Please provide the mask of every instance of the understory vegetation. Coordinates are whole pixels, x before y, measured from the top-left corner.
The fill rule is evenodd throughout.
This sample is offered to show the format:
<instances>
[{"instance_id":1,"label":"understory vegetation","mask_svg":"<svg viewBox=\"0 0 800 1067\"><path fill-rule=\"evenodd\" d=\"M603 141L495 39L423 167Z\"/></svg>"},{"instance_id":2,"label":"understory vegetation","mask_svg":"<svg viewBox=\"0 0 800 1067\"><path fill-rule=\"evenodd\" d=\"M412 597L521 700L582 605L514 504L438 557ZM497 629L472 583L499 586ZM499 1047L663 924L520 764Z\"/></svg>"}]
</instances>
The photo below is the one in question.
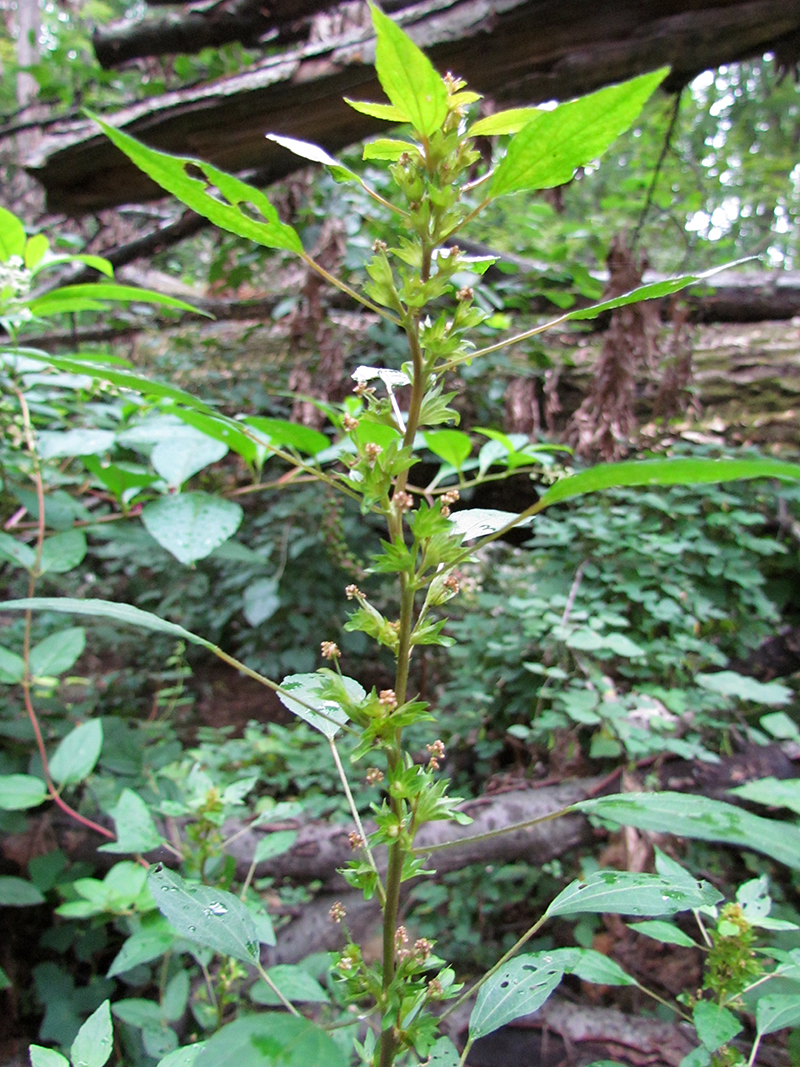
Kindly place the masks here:
<instances>
[{"instance_id":1,"label":"understory vegetation","mask_svg":"<svg viewBox=\"0 0 800 1067\"><path fill-rule=\"evenodd\" d=\"M798 681L800 468L793 450L734 449L723 433L682 433L691 380L670 388L674 408L638 438L624 434L642 398L632 390L612 419L599 398L573 423L553 405L551 328L563 351L583 346L598 318L617 336L654 337L639 301L679 295L742 244L773 233L757 208L693 263L694 240L664 256L664 269L696 271L641 286L643 266L621 241L636 286L609 294L593 273L593 238L567 260L576 222L533 196L591 170L617 137L647 141L635 123L667 71L657 71L550 110L523 108L477 117L478 96L451 74L444 77L388 17L371 4L384 103L348 102L401 128L339 161L305 142L275 138L328 176L284 186L280 214L263 192L200 160L164 155L99 118L106 135L170 194L224 231L158 263L196 283L198 262L226 296L274 275L268 336L255 324L221 338L184 323L131 351L85 344L54 355L35 336L70 315L74 331L127 314L194 313L190 301L115 282L109 262L31 228L0 207L1 620L0 675L0 977L8 1039L28 1046L32 1067L279 1067L466 1067L496 1032L565 997L672 1024L681 1067L800 1064L800 826ZM509 382L532 382L538 426L507 426ZM630 193L600 171L602 207L615 230ZM504 253L545 262L532 289ZM662 348L627 354L630 379ZM773 259L792 264L792 236L771 243ZM60 272L89 266L104 277L85 285ZM689 235L713 224L698 196ZM744 191L751 171L741 163L730 181ZM589 218L581 182L571 211ZM740 72L724 75L735 108ZM497 151L490 165L478 149L490 137Z\"/></svg>"}]
</instances>

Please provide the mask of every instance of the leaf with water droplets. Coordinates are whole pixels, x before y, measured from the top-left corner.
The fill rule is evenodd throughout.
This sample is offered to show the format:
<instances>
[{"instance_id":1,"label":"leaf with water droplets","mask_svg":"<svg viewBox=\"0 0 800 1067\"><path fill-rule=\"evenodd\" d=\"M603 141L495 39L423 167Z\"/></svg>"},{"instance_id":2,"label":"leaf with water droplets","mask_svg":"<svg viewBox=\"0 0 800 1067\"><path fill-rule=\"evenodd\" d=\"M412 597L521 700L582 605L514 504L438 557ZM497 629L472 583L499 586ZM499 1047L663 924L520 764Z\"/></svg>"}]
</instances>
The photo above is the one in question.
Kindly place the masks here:
<instances>
[{"instance_id":1,"label":"leaf with water droplets","mask_svg":"<svg viewBox=\"0 0 800 1067\"><path fill-rule=\"evenodd\" d=\"M72 1045L70 1054L73 1067L103 1067L111 1055L112 1047L112 1026L109 1001L105 1000L81 1027Z\"/></svg>"},{"instance_id":2,"label":"leaf with water droplets","mask_svg":"<svg viewBox=\"0 0 800 1067\"><path fill-rule=\"evenodd\" d=\"M641 874L627 871L598 870L585 879L574 881L556 897L547 910L547 916L583 913L615 913L642 916L666 915L711 905L722 899L722 895L707 882L694 882L690 885L662 875Z\"/></svg>"},{"instance_id":3,"label":"leaf with water droplets","mask_svg":"<svg viewBox=\"0 0 800 1067\"><path fill-rule=\"evenodd\" d=\"M186 880L159 865L148 872L148 884L159 909L179 935L222 954L253 964L259 960L259 941L257 927L247 907L233 894Z\"/></svg>"},{"instance_id":4,"label":"leaf with water droplets","mask_svg":"<svg viewBox=\"0 0 800 1067\"><path fill-rule=\"evenodd\" d=\"M528 954L511 960L482 985L470 1018L469 1028L470 1040L475 1040L524 1015L530 1014L543 1004L563 978L563 969L550 953Z\"/></svg>"}]
</instances>

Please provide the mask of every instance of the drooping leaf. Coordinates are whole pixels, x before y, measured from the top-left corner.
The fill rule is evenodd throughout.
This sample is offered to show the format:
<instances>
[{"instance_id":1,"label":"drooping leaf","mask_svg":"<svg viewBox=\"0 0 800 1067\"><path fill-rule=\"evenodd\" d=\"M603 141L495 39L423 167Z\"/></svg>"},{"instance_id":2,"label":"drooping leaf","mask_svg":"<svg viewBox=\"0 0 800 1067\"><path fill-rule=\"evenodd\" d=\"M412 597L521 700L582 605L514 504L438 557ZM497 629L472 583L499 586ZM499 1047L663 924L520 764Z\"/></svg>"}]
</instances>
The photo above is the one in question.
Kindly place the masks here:
<instances>
[{"instance_id":1,"label":"drooping leaf","mask_svg":"<svg viewBox=\"0 0 800 1067\"><path fill-rule=\"evenodd\" d=\"M329 447L330 441L325 435L312 428L286 420L260 416L250 416L242 420L245 424L259 430L269 438L269 442L276 447L288 446L308 455L314 455Z\"/></svg>"},{"instance_id":2,"label":"drooping leaf","mask_svg":"<svg viewBox=\"0 0 800 1067\"><path fill-rule=\"evenodd\" d=\"M0 775L0 810L12 811L17 810L24 810L38 806L46 800L48 795L46 786L43 780L34 776L23 774L13 774L11 775Z\"/></svg>"},{"instance_id":3,"label":"drooping leaf","mask_svg":"<svg viewBox=\"0 0 800 1067\"><path fill-rule=\"evenodd\" d=\"M552 901L546 912L547 916L578 914L583 912L624 914L642 916L667 915L714 904L723 896L707 882L696 882L693 888L664 876L622 871L598 870L584 879L574 881Z\"/></svg>"},{"instance_id":4,"label":"drooping leaf","mask_svg":"<svg viewBox=\"0 0 800 1067\"><path fill-rule=\"evenodd\" d=\"M405 113L392 105L387 104L353 100L346 97L344 99L348 105L358 112L369 116L378 118L395 123L403 123L409 121Z\"/></svg>"},{"instance_id":5,"label":"drooping leaf","mask_svg":"<svg viewBox=\"0 0 800 1067\"><path fill-rule=\"evenodd\" d=\"M43 542L40 563L40 573L67 573L82 562L87 550L86 536L81 529L68 529L46 538Z\"/></svg>"},{"instance_id":6,"label":"drooping leaf","mask_svg":"<svg viewBox=\"0 0 800 1067\"><path fill-rule=\"evenodd\" d=\"M685 485L721 482L739 479L771 477L789 480L800 479L800 465L769 459L733 459L675 458L602 464L559 480L540 498L539 507L543 508L573 497L602 489L640 485Z\"/></svg>"},{"instance_id":7,"label":"drooping leaf","mask_svg":"<svg viewBox=\"0 0 800 1067\"><path fill-rule=\"evenodd\" d=\"M2 610L26 610L53 611L62 613L102 617L117 622L157 632L165 633L210 648L214 647L211 643L178 625L131 605L96 599L85 599L50 597L35 597L2 602Z\"/></svg>"},{"instance_id":8,"label":"drooping leaf","mask_svg":"<svg viewBox=\"0 0 800 1067\"><path fill-rule=\"evenodd\" d=\"M756 1023L758 1035L762 1036L800 1023L800 999L797 995L771 994L760 997L756 1005Z\"/></svg>"},{"instance_id":9,"label":"drooping leaf","mask_svg":"<svg viewBox=\"0 0 800 1067\"><path fill-rule=\"evenodd\" d=\"M49 763L52 779L61 785L74 784L83 781L93 770L99 758L103 742L102 720L95 719L81 725L72 730L60 743Z\"/></svg>"},{"instance_id":10,"label":"drooping leaf","mask_svg":"<svg viewBox=\"0 0 800 1067\"><path fill-rule=\"evenodd\" d=\"M267 1012L236 1020L215 1033L206 1043L201 1053L194 1062L192 1067L285 1067L347 1067L347 1057L327 1033L306 1019L275 1012Z\"/></svg>"},{"instance_id":11,"label":"drooping leaf","mask_svg":"<svg viewBox=\"0 0 800 1067\"><path fill-rule=\"evenodd\" d=\"M275 134L267 134L267 139L273 141L299 157L329 167L333 173L334 177L360 181L361 179L348 168L338 161L320 146L306 141Z\"/></svg>"},{"instance_id":12,"label":"drooping leaf","mask_svg":"<svg viewBox=\"0 0 800 1067\"><path fill-rule=\"evenodd\" d=\"M0 907L21 907L37 905L45 902L45 897L37 887L30 881L21 877L2 875L0 879Z\"/></svg>"},{"instance_id":13,"label":"drooping leaf","mask_svg":"<svg viewBox=\"0 0 800 1067\"><path fill-rule=\"evenodd\" d=\"M295 694L304 704L299 703L283 693L278 694L280 700L291 712L308 723L330 740L334 738L340 726L349 721L349 715L338 703L323 698L319 695L324 679L318 673L288 675L281 683L281 689ZM342 680L349 695L356 701L363 700L366 694L362 686L352 678L343 677ZM309 705L317 710L312 711L304 705Z\"/></svg>"},{"instance_id":14,"label":"drooping leaf","mask_svg":"<svg viewBox=\"0 0 800 1067\"><path fill-rule=\"evenodd\" d=\"M800 829L784 822L778 822L757 816L732 805L700 796L671 792L619 794L580 802L573 809L607 818L622 825L630 825L645 830L670 833L684 837L734 845L764 853L794 869L800 869Z\"/></svg>"},{"instance_id":15,"label":"drooping leaf","mask_svg":"<svg viewBox=\"0 0 800 1067\"><path fill-rule=\"evenodd\" d=\"M370 2L373 25L377 36L375 66L381 86L394 107L412 124L417 132L424 137L429 136L442 125L447 114L447 89L443 80L425 54L394 22Z\"/></svg>"},{"instance_id":16,"label":"drooping leaf","mask_svg":"<svg viewBox=\"0 0 800 1067\"><path fill-rule=\"evenodd\" d=\"M197 491L163 497L146 506L142 512L142 520L150 535L181 562L187 565L207 556L235 533L242 521L243 511L238 503L203 492Z\"/></svg>"},{"instance_id":17,"label":"drooping leaf","mask_svg":"<svg viewBox=\"0 0 800 1067\"><path fill-rule=\"evenodd\" d=\"M143 799L130 788L124 788L116 805L110 813L115 822L117 841L99 847L101 851L123 854L128 853L139 854L158 848L164 841L155 824Z\"/></svg>"},{"instance_id":18,"label":"drooping leaf","mask_svg":"<svg viewBox=\"0 0 800 1067\"><path fill-rule=\"evenodd\" d=\"M114 283L91 283L86 284L63 286L44 295L30 299L26 304L35 316L45 318L53 315L85 310L106 311L111 303L147 303L190 312L198 312L196 308L182 300L142 288Z\"/></svg>"},{"instance_id":19,"label":"drooping leaf","mask_svg":"<svg viewBox=\"0 0 800 1067\"><path fill-rule=\"evenodd\" d=\"M85 648L85 630L81 627L72 627L52 634L33 647L30 654L30 672L34 678L58 676L71 668L82 654Z\"/></svg>"},{"instance_id":20,"label":"drooping leaf","mask_svg":"<svg viewBox=\"0 0 800 1067\"><path fill-rule=\"evenodd\" d=\"M257 928L247 907L233 894L197 883L187 881L159 864L148 872L148 881L153 896L159 909L181 936L223 954L251 964L259 960L259 940Z\"/></svg>"},{"instance_id":21,"label":"drooping leaf","mask_svg":"<svg viewBox=\"0 0 800 1067\"><path fill-rule=\"evenodd\" d=\"M475 1006L470 1016L469 1027L470 1040L475 1040L488 1034L516 1019L533 1012L543 1004L559 984L563 976L563 969L552 961L547 953L520 956L512 959L486 981L479 990Z\"/></svg>"},{"instance_id":22,"label":"drooping leaf","mask_svg":"<svg viewBox=\"0 0 800 1067\"><path fill-rule=\"evenodd\" d=\"M550 188L570 181L578 168L599 158L619 135L626 130L639 114L644 103L667 74L667 67L620 84L609 86L589 95L563 104L552 110L539 110L511 141L506 156L496 169L488 193L493 198L518 191Z\"/></svg>"},{"instance_id":23,"label":"drooping leaf","mask_svg":"<svg viewBox=\"0 0 800 1067\"><path fill-rule=\"evenodd\" d=\"M86 1021L81 1027L71 1047L70 1056L73 1067L104 1067L112 1052L113 1042L112 1026L109 1001L105 1000Z\"/></svg>"},{"instance_id":24,"label":"drooping leaf","mask_svg":"<svg viewBox=\"0 0 800 1067\"><path fill-rule=\"evenodd\" d=\"M277 212L263 192L205 162L189 157L174 156L145 146L132 137L91 114L114 144L159 185L189 207L221 228L264 246L301 253L303 249L299 236L292 227L280 222ZM243 207L256 212L261 218L253 218Z\"/></svg>"}]
</instances>

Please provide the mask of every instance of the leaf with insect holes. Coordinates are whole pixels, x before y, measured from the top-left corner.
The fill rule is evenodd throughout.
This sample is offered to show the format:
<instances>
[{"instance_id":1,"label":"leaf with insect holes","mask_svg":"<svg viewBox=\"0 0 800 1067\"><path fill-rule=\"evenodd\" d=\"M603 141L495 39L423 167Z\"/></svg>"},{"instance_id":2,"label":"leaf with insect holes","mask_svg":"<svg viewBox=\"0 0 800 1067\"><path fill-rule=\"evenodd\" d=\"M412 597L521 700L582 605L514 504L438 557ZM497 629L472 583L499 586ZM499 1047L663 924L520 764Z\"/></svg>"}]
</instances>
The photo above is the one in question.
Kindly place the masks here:
<instances>
[{"instance_id":1,"label":"leaf with insect holes","mask_svg":"<svg viewBox=\"0 0 800 1067\"><path fill-rule=\"evenodd\" d=\"M660 916L711 905L722 899L722 895L707 882L694 882L691 886L662 875L642 874L624 871L598 870L584 879L575 880L552 901L546 912L548 916L578 914L583 912L627 914L641 916Z\"/></svg>"},{"instance_id":2,"label":"leaf with insect holes","mask_svg":"<svg viewBox=\"0 0 800 1067\"><path fill-rule=\"evenodd\" d=\"M563 968L554 962L547 953L515 957L504 965L481 986L469 1023L470 1040L475 1040L488 1034L524 1015L530 1014L543 1004L558 985L563 977Z\"/></svg>"},{"instance_id":3,"label":"leaf with insect holes","mask_svg":"<svg viewBox=\"0 0 800 1067\"><path fill-rule=\"evenodd\" d=\"M324 680L318 673L288 675L281 683L281 688L290 693L296 693L303 703L299 703L283 692L278 693L279 698L286 708L324 735L329 740L333 740L341 725L345 724L349 719L348 713L336 702L322 698L319 694ZM344 685L347 692L355 701L362 701L366 694L362 686L352 678L342 677L341 681ZM314 711L303 705L311 705Z\"/></svg>"},{"instance_id":4,"label":"leaf with insect holes","mask_svg":"<svg viewBox=\"0 0 800 1067\"><path fill-rule=\"evenodd\" d=\"M253 917L245 905L233 894L194 882L188 881L159 864L148 872L148 884L159 909L179 935L224 955L231 956L245 963L254 964L259 960L259 936Z\"/></svg>"},{"instance_id":5,"label":"leaf with insect holes","mask_svg":"<svg viewBox=\"0 0 800 1067\"><path fill-rule=\"evenodd\" d=\"M89 117L96 121L111 141L157 184L202 216L225 230L254 241L262 246L302 253L302 244L299 235L291 226L281 223L275 208L261 191L201 160L167 154L148 147L127 134L89 113ZM251 208L260 218L250 216Z\"/></svg>"}]
</instances>

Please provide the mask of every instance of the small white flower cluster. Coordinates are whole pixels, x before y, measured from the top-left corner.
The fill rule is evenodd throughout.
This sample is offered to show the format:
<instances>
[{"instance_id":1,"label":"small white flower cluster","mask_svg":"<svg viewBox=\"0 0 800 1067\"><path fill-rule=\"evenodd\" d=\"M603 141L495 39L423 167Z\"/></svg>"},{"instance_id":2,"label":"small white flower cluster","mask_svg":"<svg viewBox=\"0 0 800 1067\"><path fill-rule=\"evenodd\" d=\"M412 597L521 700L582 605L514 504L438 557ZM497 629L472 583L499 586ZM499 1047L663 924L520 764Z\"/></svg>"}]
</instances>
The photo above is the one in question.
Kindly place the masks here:
<instances>
[{"instance_id":1,"label":"small white flower cluster","mask_svg":"<svg viewBox=\"0 0 800 1067\"><path fill-rule=\"evenodd\" d=\"M32 276L31 272L24 267L22 258L15 255L10 257L6 263L0 262L0 292L10 289L12 294L17 297L23 296L30 292Z\"/></svg>"}]
</instances>

